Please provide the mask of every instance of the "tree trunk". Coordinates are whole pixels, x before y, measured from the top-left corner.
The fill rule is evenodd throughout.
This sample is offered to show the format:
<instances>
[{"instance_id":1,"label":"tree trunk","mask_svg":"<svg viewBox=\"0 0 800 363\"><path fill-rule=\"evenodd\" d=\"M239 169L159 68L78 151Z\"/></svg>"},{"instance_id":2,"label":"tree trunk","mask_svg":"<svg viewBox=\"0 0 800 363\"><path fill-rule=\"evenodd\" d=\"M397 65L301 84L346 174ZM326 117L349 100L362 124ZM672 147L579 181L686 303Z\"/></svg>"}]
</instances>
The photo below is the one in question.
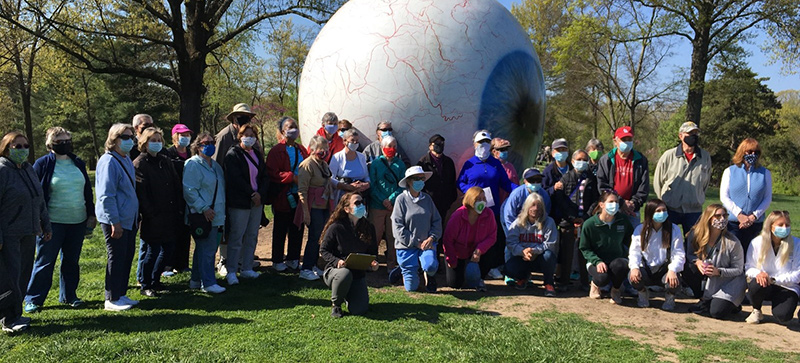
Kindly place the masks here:
<instances>
[{"instance_id":1,"label":"tree trunk","mask_svg":"<svg viewBox=\"0 0 800 363\"><path fill-rule=\"evenodd\" d=\"M87 123L89 128L92 139L95 161L99 160L100 155L99 153L100 147L98 143L98 139L95 125L95 121L93 115L91 111L91 107L89 90L88 86L89 82L86 78L85 74L81 74L81 78L84 91Z\"/></svg>"},{"instance_id":2,"label":"tree trunk","mask_svg":"<svg viewBox=\"0 0 800 363\"><path fill-rule=\"evenodd\" d=\"M201 127L202 103L206 90L203 80L205 71L207 67L204 55L198 59L192 59L178 62L178 67L181 85L179 92L180 102L180 121L185 124L196 134L202 131ZM212 132L217 130L206 130Z\"/></svg>"},{"instance_id":3,"label":"tree trunk","mask_svg":"<svg viewBox=\"0 0 800 363\"><path fill-rule=\"evenodd\" d=\"M31 102L31 96L29 90L23 89L21 94L24 117L25 131L29 146L30 146L28 158L28 162L32 164L36 160L35 147L35 138L33 134L32 125ZM21 84L25 82L21 80Z\"/></svg>"},{"instance_id":4,"label":"tree trunk","mask_svg":"<svg viewBox=\"0 0 800 363\"><path fill-rule=\"evenodd\" d=\"M688 95L687 100L686 117L686 121L692 121L699 125L701 120L701 112L704 94L705 78L709 61L708 56L710 41L710 27L696 34L692 44L692 57Z\"/></svg>"}]
</instances>

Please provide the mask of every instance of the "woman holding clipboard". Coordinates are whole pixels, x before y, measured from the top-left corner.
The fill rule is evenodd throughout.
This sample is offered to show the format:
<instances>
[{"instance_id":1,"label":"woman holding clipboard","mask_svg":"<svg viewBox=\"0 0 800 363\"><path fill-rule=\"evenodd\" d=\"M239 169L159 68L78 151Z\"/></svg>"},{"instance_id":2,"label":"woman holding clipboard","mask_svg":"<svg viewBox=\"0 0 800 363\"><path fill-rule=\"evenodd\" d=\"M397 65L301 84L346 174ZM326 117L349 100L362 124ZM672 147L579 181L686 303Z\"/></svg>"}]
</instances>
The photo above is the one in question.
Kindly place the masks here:
<instances>
[{"instance_id":1,"label":"woman holding clipboard","mask_svg":"<svg viewBox=\"0 0 800 363\"><path fill-rule=\"evenodd\" d=\"M347 193L340 199L336 208L328 220L323 230L320 251L321 256L326 262L323 280L332 290L332 309L331 316L337 318L343 317L342 304L346 302L349 312L354 315L362 315L367 311L369 303L368 291L364 270L349 266L344 262L350 254L364 254L377 256L378 248L374 227L366 217L366 208L362 196L357 193ZM378 270L378 262L374 258L369 266L373 271Z\"/></svg>"}]
</instances>

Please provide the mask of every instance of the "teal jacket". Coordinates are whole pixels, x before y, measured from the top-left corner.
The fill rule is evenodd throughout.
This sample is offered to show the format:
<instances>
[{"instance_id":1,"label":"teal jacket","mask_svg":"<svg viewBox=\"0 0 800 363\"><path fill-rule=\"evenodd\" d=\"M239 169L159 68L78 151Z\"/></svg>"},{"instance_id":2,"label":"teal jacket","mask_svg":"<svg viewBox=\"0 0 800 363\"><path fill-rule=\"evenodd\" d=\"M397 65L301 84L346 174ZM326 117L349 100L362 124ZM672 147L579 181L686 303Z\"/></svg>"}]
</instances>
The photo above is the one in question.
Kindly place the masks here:
<instances>
[{"instance_id":1,"label":"teal jacket","mask_svg":"<svg viewBox=\"0 0 800 363\"><path fill-rule=\"evenodd\" d=\"M370 194L371 196L370 207L381 210L387 209L383 205L383 201L388 199L394 206L396 198L405 190L399 186L398 182L404 178L406 167L404 162L400 158L395 157L390 164L385 156L381 155L369 164L369 176L371 181Z\"/></svg>"}]
</instances>

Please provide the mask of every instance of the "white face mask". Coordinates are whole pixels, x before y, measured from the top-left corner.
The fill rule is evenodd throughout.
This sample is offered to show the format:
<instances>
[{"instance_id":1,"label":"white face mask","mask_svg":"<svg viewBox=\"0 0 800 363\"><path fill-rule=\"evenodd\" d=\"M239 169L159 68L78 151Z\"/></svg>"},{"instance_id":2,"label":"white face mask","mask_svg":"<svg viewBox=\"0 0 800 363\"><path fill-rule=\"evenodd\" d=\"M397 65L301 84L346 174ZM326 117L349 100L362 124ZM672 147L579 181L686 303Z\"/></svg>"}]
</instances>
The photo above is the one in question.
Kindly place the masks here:
<instances>
[{"instance_id":1,"label":"white face mask","mask_svg":"<svg viewBox=\"0 0 800 363\"><path fill-rule=\"evenodd\" d=\"M491 148L490 144L486 143L480 143L479 145L475 147L475 156L479 158L481 161L485 160L489 157Z\"/></svg>"},{"instance_id":2,"label":"white face mask","mask_svg":"<svg viewBox=\"0 0 800 363\"><path fill-rule=\"evenodd\" d=\"M359 143L348 143L347 146L350 150L355 151L358 149L359 145Z\"/></svg>"},{"instance_id":3,"label":"white face mask","mask_svg":"<svg viewBox=\"0 0 800 363\"><path fill-rule=\"evenodd\" d=\"M255 137L243 137L242 140L243 145L249 148L255 145L256 141L257 141Z\"/></svg>"}]
</instances>

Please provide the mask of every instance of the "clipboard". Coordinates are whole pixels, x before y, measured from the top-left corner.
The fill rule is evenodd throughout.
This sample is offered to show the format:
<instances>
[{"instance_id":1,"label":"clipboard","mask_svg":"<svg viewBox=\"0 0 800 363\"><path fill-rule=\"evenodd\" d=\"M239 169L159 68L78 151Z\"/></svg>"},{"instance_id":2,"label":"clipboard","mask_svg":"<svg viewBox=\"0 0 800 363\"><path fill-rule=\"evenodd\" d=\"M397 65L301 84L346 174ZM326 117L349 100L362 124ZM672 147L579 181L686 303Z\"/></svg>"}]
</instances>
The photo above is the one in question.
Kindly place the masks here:
<instances>
[{"instance_id":1,"label":"clipboard","mask_svg":"<svg viewBox=\"0 0 800 363\"><path fill-rule=\"evenodd\" d=\"M487 188L483 188L486 200L486 208L490 208L495 206L495 202L493 196L492 191L490 187L485 187Z\"/></svg>"},{"instance_id":2,"label":"clipboard","mask_svg":"<svg viewBox=\"0 0 800 363\"><path fill-rule=\"evenodd\" d=\"M367 254L351 253L346 257L345 264L346 268L354 270L367 270L371 268L372 261L376 260L376 256Z\"/></svg>"}]
</instances>

